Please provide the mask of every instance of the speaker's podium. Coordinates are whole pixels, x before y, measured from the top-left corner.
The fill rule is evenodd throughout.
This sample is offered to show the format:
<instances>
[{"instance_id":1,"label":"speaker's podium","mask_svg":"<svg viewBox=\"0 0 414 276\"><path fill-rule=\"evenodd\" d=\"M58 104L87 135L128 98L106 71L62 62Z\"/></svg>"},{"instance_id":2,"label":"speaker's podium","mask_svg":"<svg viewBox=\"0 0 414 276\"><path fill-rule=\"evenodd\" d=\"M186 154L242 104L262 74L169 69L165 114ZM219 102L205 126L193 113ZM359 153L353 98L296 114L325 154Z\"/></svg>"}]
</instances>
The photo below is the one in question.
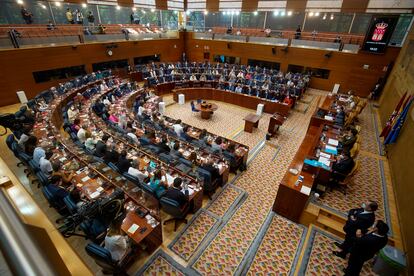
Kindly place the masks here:
<instances>
[{"instance_id":1,"label":"speaker's podium","mask_svg":"<svg viewBox=\"0 0 414 276\"><path fill-rule=\"evenodd\" d=\"M268 134L272 136L276 135L278 131L280 126L283 124L286 119L287 118L277 113L276 113L270 118L269 123L268 130Z\"/></svg>"}]
</instances>

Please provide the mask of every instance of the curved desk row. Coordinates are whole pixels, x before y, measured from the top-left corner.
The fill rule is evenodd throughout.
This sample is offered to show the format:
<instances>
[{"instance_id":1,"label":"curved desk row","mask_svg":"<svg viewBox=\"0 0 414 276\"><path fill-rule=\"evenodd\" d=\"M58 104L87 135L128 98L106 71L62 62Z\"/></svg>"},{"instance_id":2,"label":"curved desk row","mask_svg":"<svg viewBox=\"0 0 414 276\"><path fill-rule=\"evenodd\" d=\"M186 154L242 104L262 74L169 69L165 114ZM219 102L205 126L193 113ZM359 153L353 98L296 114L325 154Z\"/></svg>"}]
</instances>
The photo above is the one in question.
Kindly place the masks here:
<instances>
[{"instance_id":1,"label":"curved desk row","mask_svg":"<svg viewBox=\"0 0 414 276\"><path fill-rule=\"evenodd\" d=\"M264 112L272 114L277 113L283 116L287 117L292 106L287 104L282 103L269 101L253 96L222 90L211 88L183 88L179 89L172 89L174 101L178 102L178 94L185 94L185 100L194 100L198 99L209 100L213 100L220 101L232 104L251 109L256 110L258 104L264 104Z\"/></svg>"}]
</instances>

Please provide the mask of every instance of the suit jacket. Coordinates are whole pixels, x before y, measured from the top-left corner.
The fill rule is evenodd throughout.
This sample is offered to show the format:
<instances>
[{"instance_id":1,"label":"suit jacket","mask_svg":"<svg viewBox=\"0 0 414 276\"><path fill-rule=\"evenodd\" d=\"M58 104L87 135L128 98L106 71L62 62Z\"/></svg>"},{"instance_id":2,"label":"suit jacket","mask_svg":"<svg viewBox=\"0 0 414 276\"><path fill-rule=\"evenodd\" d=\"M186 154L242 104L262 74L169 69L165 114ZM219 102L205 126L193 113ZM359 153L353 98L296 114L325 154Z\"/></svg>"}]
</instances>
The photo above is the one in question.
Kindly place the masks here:
<instances>
[{"instance_id":1,"label":"suit jacket","mask_svg":"<svg viewBox=\"0 0 414 276\"><path fill-rule=\"evenodd\" d=\"M186 204L188 203L188 196L187 196L180 191L180 190L173 187L171 187L166 191L167 192L163 195L168 198L176 201L179 203L180 207L182 207Z\"/></svg>"},{"instance_id":2,"label":"suit jacket","mask_svg":"<svg viewBox=\"0 0 414 276\"><path fill-rule=\"evenodd\" d=\"M101 141L98 141L95 147L95 154L97 157L101 157L101 158L105 156L106 151L107 147L105 143L104 142L100 140Z\"/></svg>"},{"instance_id":3,"label":"suit jacket","mask_svg":"<svg viewBox=\"0 0 414 276\"><path fill-rule=\"evenodd\" d=\"M351 209L348 214L348 219L343 229L346 233L348 235L355 236L356 231L360 228L363 233L366 233L367 229L373 225L375 221L375 215L373 212L369 213L364 213L363 215L364 209L362 208L359 208L355 209ZM353 216L357 219L353 220L349 217Z\"/></svg>"},{"instance_id":4,"label":"suit jacket","mask_svg":"<svg viewBox=\"0 0 414 276\"><path fill-rule=\"evenodd\" d=\"M118 161L119 157L119 153L115 151L106 151L105 155L104 156L104 161L108 163L110 162L115 163Z\"/></svg>"},{"instance_id":5,"label":"suit jacket","mask_svg":"<svg viewBox=\"0 0 414 276\"><path fill-rule=\"evenodd\" d=\"M366 261L374 257L375 254L380 250L387 245L388 240L387 236L382 237L377 235L373 233L369 233L361 237L356 239L351 249L351 255L353 255L353 257L357 256L360 260L365 261Z\"/></svg>"},{"instance_id":6,"label":"suit jacket","mask_svg":"<svg viewBox=\"0 0 414 276\"><path fill-rule=\"evenodd\" d=\"M128 170L131 165L131 163L129 159L121 157L119 157L119 159L117 163L116 164L116 165L121 173L127 172Z\"/></svg>"},{"instance_id":7,"label":"suit jacket","mask_svg":"<svg viewBox=\"0 0 414 276\"><path fill-rule=\"evenodd\" d=\"M218 169L211 165L205 165L201 166L201 168L209 172L210 172L212 178L212 182L213 182L220 177L219 169Z\"/></svg>"},{"instance_id":8,"label":"suit jacket","mask_svg":"<svg viewBox=\"0 0 414 276\"><path fill-rule=\"evenodd\" d=\"M354 166L354 162L352 158L347 158L333 164L333 168L332 166L333 171L335 171L345 175L348 175L351 171Z\"/></svg>"}]
</instances>

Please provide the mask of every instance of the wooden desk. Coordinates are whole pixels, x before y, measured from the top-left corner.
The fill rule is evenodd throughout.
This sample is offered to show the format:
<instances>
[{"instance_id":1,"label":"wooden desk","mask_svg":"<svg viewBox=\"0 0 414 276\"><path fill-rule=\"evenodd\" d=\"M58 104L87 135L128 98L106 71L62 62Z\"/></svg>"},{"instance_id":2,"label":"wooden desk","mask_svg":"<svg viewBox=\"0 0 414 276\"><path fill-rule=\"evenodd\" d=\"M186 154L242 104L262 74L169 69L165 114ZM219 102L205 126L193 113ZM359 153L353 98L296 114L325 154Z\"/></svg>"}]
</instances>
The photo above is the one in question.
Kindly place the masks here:
<instances>
[{"instance_id":1,"label":"wooden desk","mask_svg":"<svg viewBox=\"0 0 414 276\"><path fill-rule=\"evenodd\" d=\"M212 114L218 109L218 106L216 104L212 103L205 103L209 106L202 106L205 104L201 103L198 103L200 104L196 104L195 108L200 111L201 117L203 119L210 119Z\"/></svg>"},{"instance_id":2,"label":"wooden desk","mask_svg":"<svg viewBox=\"0 0 414 276\"><path fill-rule=\"evenodd\" d=\"M270 118L268 128L268 133L273 136L274 135L276 134L279 129L279 128L284 122L286 118L276 113Z\"/></svg>"},{"instance_id":3,"label":"wooden desk","mask_svg":"<svg viewBox=\"0 0 414 276\"><path fill-rule=\"evenodd\" d=\"M253 132L253 128L258 128L259 121L261 117L255 114L250 113L243 119L245 122L244 132L245 131L251 133Z\"/></svg>"},{"instance_id":4,"label":"wooden desk","mask_svg":"<svg viewBox=\"0 0 414 276\"><path fill-rule=\"evenodd\" d=\"M264 112L272 114L277 113L283 116L288 117L291 107L291 106L283 103L270 101L265 99L254 96L217 89L211 88L202 88L186 88L176 89L172 90L173 94L174 101L178 102L178 94L184 94L186 101L199 99L208 100L213 100L220 101L236 105L254 110L256 110L258 104L264 104Z\"/></svg>"}]
</instances>

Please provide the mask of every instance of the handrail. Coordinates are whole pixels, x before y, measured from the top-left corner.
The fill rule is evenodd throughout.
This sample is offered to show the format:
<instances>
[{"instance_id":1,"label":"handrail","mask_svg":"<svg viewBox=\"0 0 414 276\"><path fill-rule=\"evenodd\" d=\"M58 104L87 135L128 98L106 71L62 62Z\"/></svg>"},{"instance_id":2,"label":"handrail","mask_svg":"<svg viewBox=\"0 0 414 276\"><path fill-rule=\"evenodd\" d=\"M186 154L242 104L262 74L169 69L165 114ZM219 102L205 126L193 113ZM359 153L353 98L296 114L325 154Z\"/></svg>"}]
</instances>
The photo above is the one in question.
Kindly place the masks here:
<instances>
[{"instance_id":1,"label":"handrail","mask_svg":"<svg viewBox=\"0 0 414 276\"><path fill-rule=\"evenodd\" d=\"M7 195L6 186L12 184L12 183L8 177L2 177L0 180L0 246L4 256L10 268L15 275L40 275L51 276L59 274L58 268L53 267L49 261L28 232L24 224L14 208Z\"/></svg>"}]
</instances>

